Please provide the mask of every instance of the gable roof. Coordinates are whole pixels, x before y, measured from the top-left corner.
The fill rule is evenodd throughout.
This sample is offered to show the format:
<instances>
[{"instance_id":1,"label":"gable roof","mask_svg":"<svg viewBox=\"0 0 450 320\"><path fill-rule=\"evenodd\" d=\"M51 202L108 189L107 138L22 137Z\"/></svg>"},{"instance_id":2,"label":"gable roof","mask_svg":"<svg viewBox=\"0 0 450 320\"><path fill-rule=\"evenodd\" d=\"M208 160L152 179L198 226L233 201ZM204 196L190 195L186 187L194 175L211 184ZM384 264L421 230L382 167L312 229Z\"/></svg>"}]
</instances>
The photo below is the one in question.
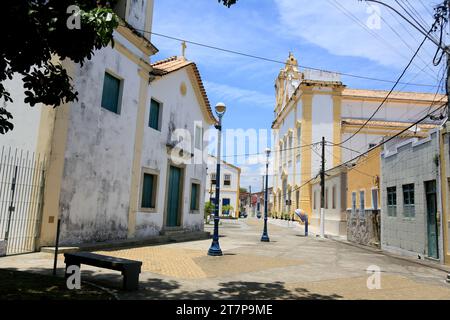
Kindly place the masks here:
<instances>
[{"instance_id":1,"label":"gable roof","mask_svg":"<svg viewBox=\"0 0 450 320\"><path fill-rule=\"evenodd\" d=\"M184 57L173 56L173 57L158 61L152 64L153 70L151 74L158 77L163 77L172 73L180 70L185 68L189 68L192 72L194 76L193 82L197 83L197 88L200 94L200 96L206 110L205 110L212 124L216 124L218 122L213 113L211 107L201 76L196 64L194 62L186 60Z\"/></svg>"}]
</instances>

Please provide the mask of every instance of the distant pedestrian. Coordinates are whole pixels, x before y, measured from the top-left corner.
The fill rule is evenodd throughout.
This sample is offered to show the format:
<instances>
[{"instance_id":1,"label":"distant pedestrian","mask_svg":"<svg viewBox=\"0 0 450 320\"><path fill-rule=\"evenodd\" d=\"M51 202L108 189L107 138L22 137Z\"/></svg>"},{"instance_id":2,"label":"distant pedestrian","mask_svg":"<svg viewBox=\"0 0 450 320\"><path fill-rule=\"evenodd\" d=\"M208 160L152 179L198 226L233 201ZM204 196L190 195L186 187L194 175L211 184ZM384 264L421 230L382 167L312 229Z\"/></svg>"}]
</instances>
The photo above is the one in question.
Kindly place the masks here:
<instances>
[{"instance_id":1,"label":"distant pedestrian","mask_svg":"<svg viewBox=\"0 0 450 320\"><path fill-rule=\"evenodd\" d=\"M304 211L300 209L296 209L295 212L295 213L305 225L305 235L307 238L308 234L308 215Z\"/></svg>"}]
</instances>

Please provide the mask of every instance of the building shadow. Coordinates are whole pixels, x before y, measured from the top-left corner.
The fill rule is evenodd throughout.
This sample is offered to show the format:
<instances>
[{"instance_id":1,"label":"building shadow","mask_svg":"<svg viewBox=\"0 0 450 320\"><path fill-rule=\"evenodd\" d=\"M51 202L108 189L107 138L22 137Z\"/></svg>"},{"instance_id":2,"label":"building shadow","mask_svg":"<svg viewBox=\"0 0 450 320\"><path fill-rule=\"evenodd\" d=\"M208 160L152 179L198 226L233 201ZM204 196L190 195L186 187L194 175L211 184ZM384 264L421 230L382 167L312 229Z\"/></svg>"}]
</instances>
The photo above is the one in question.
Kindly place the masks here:
<instances>
[{"instance_id":1,"label":"building shadow","mask_svg":"<svg viewBox=\"0 0 450 320\"><path fill-rule=\"evenodd\" d=\"M237 281L223 282L218 284L219 289L215 290L201 289L196 289L192 290L184 288L181 283L175 280L167 280L155 278L140 281L139 290L131 292L121 290L122 284L122 277L120 272L110 272L100 273L90 270L81 270L82 283L82 289L89 288L93 285L109 294L110 298L124 300L334 300L343 299L342 296L335 294L325 295L312 292L304 288L298 288L290 289L282 282L270 282L266 283L258 282ZM47 296L47 288L44 286L40 289L32 288L36 293L36 299L60 299ZM37 268L27 270L27 273L50 276L52 273L52 269ZM64 272L64 268L58 268L57 273L57 281L60 281L62 286L65 286ZM8 270L17 271L21 271L13 268L8 268ZM16 288L19 290L27 290L27 288ZM104 299L104 295L99 299Z\"/></svg>"},{"instance_id":2,"label":"building shadow","mask_svg":"<svg viewBox=\"0 0 450 320\"><path fill-rule=\"evenodd\" d=\"M132 293L119 293L120 299L181 300L334 300L343 299L343 297L336 294L329 295L325 295L312 292L304 288L296 288L293 290L287 289L284 282L277 282L267 283L239 281L223 282L218 284L219 290L208 290L204 289L196 290L183 290L181 284L173 280L150 279L147 281L141 282L139 291Z\"/></svg>"}]
</instances>

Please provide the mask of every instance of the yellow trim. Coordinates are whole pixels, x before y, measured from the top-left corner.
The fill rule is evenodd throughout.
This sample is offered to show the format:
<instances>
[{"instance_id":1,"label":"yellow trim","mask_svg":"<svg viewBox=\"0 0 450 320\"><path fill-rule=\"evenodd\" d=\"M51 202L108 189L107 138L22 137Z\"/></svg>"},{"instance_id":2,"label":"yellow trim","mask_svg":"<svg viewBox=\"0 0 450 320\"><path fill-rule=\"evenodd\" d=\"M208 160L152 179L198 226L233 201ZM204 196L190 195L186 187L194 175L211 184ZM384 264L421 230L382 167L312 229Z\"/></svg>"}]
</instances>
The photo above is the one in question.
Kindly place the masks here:
<instances>
[{"instance_id":1,"label":"yellow trim","mask_svg":"<svg viewBox=\"0 0 450 320\"><path fill-rule=\"evenodd\" d=\"M149 74L147 70L139 69L139 75L141 78L139 93L139 104L136 125L134 150L132 172L131 177L130 196L128 220L128 238L132 238L135 237L136 227L136 217L138 210L141 174L141 164L144 135L146 114L148 98L148 92Z\"/></svg>"},{"instance_id":2,"label":"yellow trim","mask_svg":"<svg viewBox=\"0 0 450 320\"><path fill-rule=\"evenodd\" d=\"M378 129L372 128L367 128L360 130L359 131L356 127L351 130L348 129L350 128L346 128L342 127L342 133L355 133L357 132L361 134L373 135L386 136L395 136L399 134L403 129L394 128L390 131L386 131L388 130L382 128ZM429 130L428 129L424 129L423 131L415 133L414 132L410 132L408 131L401 134L400 137L427 137L428 135Z\"/></svg>"},{"instance_id":3,"label":"yellow trim","mask_svg":"<svg viewBox=\"0 0 450 320\"><path fill-rule=\"evenodd\" d=\"M70 103L66 103L56 108L42 105L38 136L38 143L36 153L43 155L47 159L45 177L45 185L43 197L43 207L40 234L37 244L37 248L54 245L56 236L56 229L60 211L59 202L63 175L70 111ZM68 74L73 80L75 64L68 61L63 61L62 63Z\"/></svg>"},{"instance_id":4,"label":"yellow trim","mask_svg":"<svg viewBox=\"0 0 450 320\"><path fill-rule=\"evenodd\" d=\"M205 99L201 91L200 92L200 87L196 76L195 74L194 67L192 64L188 66L187 71L190 80L196 96L199 102L202 107L201 110L204 117L209 125L213 125L216 123L216 119L214 117L211 112L208 111L209 108L205 101Z\"/></svg>"},{"instance_id":5,"label":"yellow trim","mask_svg":"<svg viewBox=\"0 0 450 320\"><path fill-rule=\"evenodd\" d=\"M302 139L303 143L308 144L312 144L312 105L313 99L312 90L305 91L302 97L303 110L302 121ZM303 148L301 155L301 185L304 185L307 181L311 179L311 172L312 152L311 148ZM301 209L308 213L311 213L311 187L306 186L301 190L300 199L300 209Z\"/></svg>"},{"instance_id":6,"label":"yellow trim","mask_svg":"<svg viewBox=\"0 0 450 320\"><path fill-rule=\"evenodd\" d=\"M334 157L333 162L335 167L341 164L342 156L342 149L338 146L341 142L342 132L341 122L342 106L342 99L340 95L333 95L333 120L334 118L333 127L333 141L336 146L333 147L333 153Z\"/></svg>"},{"instance_id":7,"label":"yellow trim","mask_svg":"<svg viewBox=\"0 0 450 320\"><path fill-rule=\"evenodd\" d=\"M429 101L427 100L405 99L397 98L389 98L386 103L390 103L409 104L421 105L424 107L429 107L431 103L435 102L437 102L431 99ZM380 98L374 97L369 97L349 96L343 95L342 98L344 100L350 100L364 102L381 102L386 98L378 97ZM445 102L444 100L443 103ZM388 106L391 107L393 106Z\"/></svg>"},{"instance_id":8,"label":"yellow trim","mask_svg":"<svg viewBox=\"0 0 450 320\"><path fill-rule=\"evenodd\" d=\"M147 3L146 13L146 17L145 21L144 30L148 31L149 32L151 31L153 23L153 16L154 4L154 0L148 0ZM148 33L148 39L151 40L151 33Z\"/></svg>"},{"instance_id":9,"label":"yellow trim","mask_svg":"<svg viewBox=\"0 0 450 320\"><path fill-rule=\"evenodd\" d=\"M150 42L149 40L142 36L138 35L129 28L125 26L121 25L119 25L116 30L116 31L124 37L140 50L147 56L151 56L157 53L158 51Z\"/></svg>"}]
</instances>

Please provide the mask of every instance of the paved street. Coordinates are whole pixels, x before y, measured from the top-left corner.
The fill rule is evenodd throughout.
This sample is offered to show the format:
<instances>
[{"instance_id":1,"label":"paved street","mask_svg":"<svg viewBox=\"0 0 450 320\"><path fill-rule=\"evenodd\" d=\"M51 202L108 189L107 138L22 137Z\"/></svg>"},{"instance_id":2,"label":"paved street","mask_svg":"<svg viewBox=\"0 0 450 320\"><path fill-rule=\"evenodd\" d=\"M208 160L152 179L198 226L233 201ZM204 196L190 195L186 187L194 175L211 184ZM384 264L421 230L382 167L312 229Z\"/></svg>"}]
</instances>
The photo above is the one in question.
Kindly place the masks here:
<instances>
[{"instance_id":1,"label":"paved street","mask_svg":"<svg viewBox=\"0 0 450 320\"><path fill-rule=\"evenodd\" d=\"M99 253L143 261L143 272L140 277L141 290L134 293L115 292L120 299L232 299L392 299L450 299L450 285L445 283L446 273L438 270L378 253L365 250L327 239L323 240L312 237L305 238L301 227L274 225L275 221L269 225L270 243L259 243L262 227L262 221L250 219L237 222L222 221L220 241L224 257L210 257L206 254L210 244L210 240L135 248L112 251L103 251ZM52 255L45 253L35 253L27 255L8 257L0 259L0 268L10 268L49 273L52 266ZM121 286L121 275L117 272L83 266L83 279L111 288ZM380 290L369 290L366 285L368 276L366 270L373 265L380 267L382 272ZM63 274L63 260L62 255L59 260L59 273ZM208 231L213 226L207 226Z\"/></svg>"}]
</instances>

